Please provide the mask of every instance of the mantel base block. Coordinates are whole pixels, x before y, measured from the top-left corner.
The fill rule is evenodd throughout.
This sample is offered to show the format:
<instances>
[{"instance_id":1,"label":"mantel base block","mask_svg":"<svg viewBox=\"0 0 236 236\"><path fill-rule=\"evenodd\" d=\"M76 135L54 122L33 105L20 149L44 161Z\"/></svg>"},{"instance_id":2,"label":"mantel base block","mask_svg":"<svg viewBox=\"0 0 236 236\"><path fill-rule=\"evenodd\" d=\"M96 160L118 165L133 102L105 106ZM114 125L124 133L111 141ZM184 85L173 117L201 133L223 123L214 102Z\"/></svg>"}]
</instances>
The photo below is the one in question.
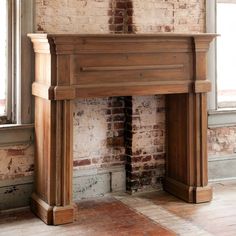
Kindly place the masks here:
<instances>
[{"instance_id":1,"label":"mantel base block","mask_svg":"<svg viewBox=\"0 0 236 236\"><path fill-rule=\"evenodd\" d=\"M189 186L187 185L170 178L166 177L168 178L165 178L163 187L165 191L170 193L179 198L189 203L201 203L208 202L212 200L212 187L208 186L201 187Z\"/></svg>"},{"instance_id":2,"label":"mantel base block","mask_svg":"<svg viewBox=\"0 0 236 236\"><path fill-rule=\"evenodd\" d=\"M37 194L33 193L31 199L31 208L34 213L45 223L48 225L60 225L64 224L71 223L74 221L74 210L73 206L68 205L68 206L61 207L51 206L37 196Z\"/></svg>"}]
</instances>

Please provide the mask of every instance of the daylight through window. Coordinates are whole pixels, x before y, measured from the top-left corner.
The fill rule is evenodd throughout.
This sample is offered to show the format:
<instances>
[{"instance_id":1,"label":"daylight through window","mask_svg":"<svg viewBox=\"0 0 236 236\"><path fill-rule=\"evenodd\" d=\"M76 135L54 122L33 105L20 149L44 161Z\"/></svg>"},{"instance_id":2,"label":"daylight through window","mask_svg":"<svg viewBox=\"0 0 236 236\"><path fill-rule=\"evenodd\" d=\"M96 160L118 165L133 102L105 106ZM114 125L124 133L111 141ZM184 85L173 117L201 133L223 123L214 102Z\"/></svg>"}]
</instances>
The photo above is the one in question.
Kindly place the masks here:
<instances>
[{"instance_id":1,"label":"daylight through window","mask_svg":"<svg viewBox=\"0 0 236 236\"><path fill-rule=\"evenodd\" d=\"M217 39L217 84L218 104L218 108L236 108L236 29L235 31L236 23L236 1L222 1L218 1L217 6L217 33L221 34Z\"/></svg>"},{"instance_id":2,"label":"daylight through window","mask_svg":"<svg viewBox=\"0 0 236 236\"><path fill-rule=\"evenodd\" d=\"M7 0L1 0L0 3L0 14L1 18L0 31L0 77L0 116L5 115L6 115L7 91L7 82L8 74L7 76L8 66L8 49L7 51L8 46L8 42L7 38L8 32L7 28L8 23L7 18Z\"/></svg>"}]
</instances>

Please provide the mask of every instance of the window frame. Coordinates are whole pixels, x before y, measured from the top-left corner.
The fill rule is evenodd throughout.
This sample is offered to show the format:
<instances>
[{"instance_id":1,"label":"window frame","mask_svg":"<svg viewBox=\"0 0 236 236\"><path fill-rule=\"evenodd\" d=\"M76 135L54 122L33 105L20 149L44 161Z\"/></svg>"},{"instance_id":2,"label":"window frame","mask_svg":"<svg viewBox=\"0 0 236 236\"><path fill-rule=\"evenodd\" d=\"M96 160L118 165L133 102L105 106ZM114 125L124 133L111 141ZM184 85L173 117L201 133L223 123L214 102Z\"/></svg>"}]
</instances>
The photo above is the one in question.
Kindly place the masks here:
<instances>
[{"instance_id":1,"label":"window frame","mask_svg":"<svg viewBox=\"0 0 236 236\"><path fill-rule=\"evenodd\" d=\"M230 101L226 101L220 102L217 100L217 106L218 110L228 110L232 111L236 110L236 101L234 100ZM216 29L217 27L217 16L218 18L217 13L218 11L217 6L218 8L217 4L221 3L228 4L235 4L236 6L236 0L216 0L216 25L215 23ZM218 95L217 94L217 99L218 99ZM217 49L216 47L216 51L217 53ZM217 33L217 29L216 30ZM216 57L217 59L217 56ZM217 64L217 61L216 62ZM218 90L217 91L218 93Z\"/></svg>"},{"instance_id":2,"label":"window frame","mask_svg":"<svg viewBox=\"0 0 236 236\"><path fill-rule=\"evenodd\" d=\"M12 104L14 99L13 96L13 92L12 90L14 81L13 83L13 59L14 58L13 53L14 49L13 48L14 44L13 46L15 30L14 20L15 22L14 15L14 2L11 0L10 1L8 0L8 71L7 88L7 92L6 101L7 99L6 106L6 114L8 122L13 120L12 115L13 115L12 108Z\"/></svg>"},{"instance_id":3,"label":"window frame","mask_svg":"<svg viewBox=\"0 0 236 236\"><path fill-rule=\"evenodd\" d=\"M6 104L6 115L0 117L0 127L5 126L11 124L21 125L22 124L31 124L33 120L33 104L31 92L31 86L33 79L34 70L33 65L34 60L32 46L30 40L27 36L27 32L28 33L34 32L34 23L35 7L34 0L8 0L8 28L11 30L8 30L8 54L10 55L8 65L8 72Z\"/></svg>"},{"instance_id":4,"label":"window frame","mask_svg":"<svg viewBox=\"0 0 236 236\"><path fill-rule=\"evenodd\" d=\"M14 44L13 45L15 32L14 17L14 1L10 0L7 0L7 7L6 5L7 11L7 68L8 66L7 71L6 92L6 103L5 105L6 113L1 115L0 118L0 124L7 124L12 123L12 117L13 113L12 112L13 94L12 92L14 80L13 77L13 63L14 65L13 58L14 58L13 54L14 48L13 50Z\"/></svg>"},{"instance_id":5,"label":"window frame","mask_svg":"<svg viewBox=\"0 0 236 236\"><path fill-rule=\"evenodd\" d=\"M217 62L216 51L217 41L215 40L211 43L210 48L208 54L208 79L211 81L212 85L212 90L208 95L208 128L223 127L232 126L236 125L236 110L235 108L227 109L219 109L217 103ZM217 0L206 0L206 32L209 33L216 33L216 28Z\"/></svg>"}]
</instances>

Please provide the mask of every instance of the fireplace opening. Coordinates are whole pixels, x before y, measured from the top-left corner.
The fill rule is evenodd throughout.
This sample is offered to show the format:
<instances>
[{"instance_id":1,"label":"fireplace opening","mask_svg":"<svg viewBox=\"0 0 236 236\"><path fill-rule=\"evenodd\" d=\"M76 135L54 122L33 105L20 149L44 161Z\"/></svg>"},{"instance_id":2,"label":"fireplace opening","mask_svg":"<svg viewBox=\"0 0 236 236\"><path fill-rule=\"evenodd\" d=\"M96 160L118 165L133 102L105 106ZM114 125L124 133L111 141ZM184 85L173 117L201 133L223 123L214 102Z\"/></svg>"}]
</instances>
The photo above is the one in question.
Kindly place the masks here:
<instances>
[{"instance_id":1,"label":"fireplace opening","mask_svg":"<svg viewBox=\"0 0 236 236\"><path fill-rule=\"evenodd\" d=\"M161 180L164 174L165 154L165 96L161 95L155 95L151 96L137 96L96 98L78 99L74 101L73 120L73 199L76 200L100 196L110 192L127 192L131 193L143 191L158 190L162 188L161 184Z\"/></svg>"}]
</instances>

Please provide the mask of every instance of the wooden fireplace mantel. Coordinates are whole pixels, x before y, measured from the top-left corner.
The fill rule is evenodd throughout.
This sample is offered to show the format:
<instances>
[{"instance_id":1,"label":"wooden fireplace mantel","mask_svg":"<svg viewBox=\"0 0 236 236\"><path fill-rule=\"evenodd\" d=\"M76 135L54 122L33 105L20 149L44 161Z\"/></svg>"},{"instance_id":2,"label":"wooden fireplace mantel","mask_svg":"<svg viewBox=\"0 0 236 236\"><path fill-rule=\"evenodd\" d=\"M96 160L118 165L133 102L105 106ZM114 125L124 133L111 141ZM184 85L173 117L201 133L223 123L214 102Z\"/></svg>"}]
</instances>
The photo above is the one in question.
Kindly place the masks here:
<instances>
[{"instance_id":1,"label":"wooden fireplace mantel","mask_svg":"<svg viewBox=\"0 0 236 236\"><path fill-rule=\"evenodd\" d=\"M166 174L164 184L164 189L188 202L197 203L210 201L212 197L212 190L208 186L207 163L207 93L212 86L206 77L206 55L210 43L216 35L212 34L180 34L166 33L164 34L140 35L89 35L29 34L34 46L35 56L35 80L32 89L35 100L35 191L32 196L32 209L45 223L57 225L72 222L73 218L72 193L72 102L75 98L121 96L167 94L167 138L168 146L167 155Z\"/></svg>"}]
</instances>

